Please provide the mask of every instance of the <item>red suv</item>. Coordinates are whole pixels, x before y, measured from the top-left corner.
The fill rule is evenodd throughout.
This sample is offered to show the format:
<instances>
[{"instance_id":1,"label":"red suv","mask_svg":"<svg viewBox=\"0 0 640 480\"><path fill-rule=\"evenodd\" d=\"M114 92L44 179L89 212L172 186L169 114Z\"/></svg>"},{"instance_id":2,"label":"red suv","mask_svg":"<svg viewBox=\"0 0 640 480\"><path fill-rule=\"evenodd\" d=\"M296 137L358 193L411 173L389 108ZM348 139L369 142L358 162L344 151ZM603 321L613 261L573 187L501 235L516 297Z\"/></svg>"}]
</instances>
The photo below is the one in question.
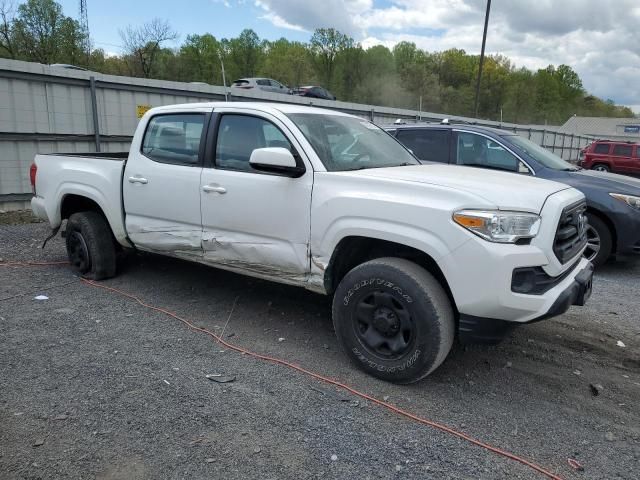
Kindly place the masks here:
<instances>
[{"instance_id":1,"label":"red suv","mask_svg":"<svg viewBox=\"0 0 640 480\"><path fill-rule=\"evenodd\" d=\"M603 140L599 140L594 142L586 148L581 151L581 158L578 162L578 165L586 169L624 174L629 174L640 175L640 144L629 142Z\"/></svg>"}]
</instances>

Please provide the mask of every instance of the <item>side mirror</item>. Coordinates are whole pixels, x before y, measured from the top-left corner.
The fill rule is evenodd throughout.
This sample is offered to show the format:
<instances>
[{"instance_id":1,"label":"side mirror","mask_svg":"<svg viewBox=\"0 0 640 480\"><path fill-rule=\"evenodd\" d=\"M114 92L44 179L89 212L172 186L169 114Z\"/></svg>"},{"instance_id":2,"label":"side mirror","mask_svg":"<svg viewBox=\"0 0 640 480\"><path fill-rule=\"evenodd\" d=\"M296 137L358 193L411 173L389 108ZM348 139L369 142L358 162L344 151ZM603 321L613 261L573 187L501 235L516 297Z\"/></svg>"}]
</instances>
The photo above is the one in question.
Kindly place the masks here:
<instances>
[{"instance_id":1,"label":"side mirror","mask_svg":"<svg viewBox=\"0 0 640 480\"><path fill-rule=\"evenodd\" d=\"M296 178L302 176L306 170L303 166L299 166L294 156L288 149L280 147L267 147L263 148L254 149L250 157L250 165L256 170Z\"/></svg>"}]
</instances>

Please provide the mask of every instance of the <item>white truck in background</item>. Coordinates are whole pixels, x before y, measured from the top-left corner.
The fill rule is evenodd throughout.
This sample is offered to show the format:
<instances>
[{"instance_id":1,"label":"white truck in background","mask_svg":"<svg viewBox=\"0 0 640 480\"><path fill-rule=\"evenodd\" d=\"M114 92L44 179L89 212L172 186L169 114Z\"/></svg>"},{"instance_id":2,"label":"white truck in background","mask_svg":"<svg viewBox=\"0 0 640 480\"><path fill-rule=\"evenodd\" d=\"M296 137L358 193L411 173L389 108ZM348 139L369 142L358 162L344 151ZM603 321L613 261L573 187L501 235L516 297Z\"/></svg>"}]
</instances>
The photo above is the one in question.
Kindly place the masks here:
<instances>
[{"instance_id":1,"label":"white truck in background","mask_svg":"<svg viewBox=\"0 0 640 480\"><path fill-rule=\"evenodd\" d=\"M71 154L37 155L31 170L33 211L56 229L66 220L64 235L71 266L86 278L103 279L116 275L116 252L121 249L134 249L177 257L256 277L298 286L332 296L335 331L347 355L362 369L380 378L399 383L415 382L436 369L447 356L456 335L464 342L496 342L513 326L559 315L573 305L582 305L591 293L592 264L581 257L586 244L583 194L565 185L530 177L458 166L422 165L392 137L366 120L337 112L292 105L249 103L203 103L153 108L141 119L128 154Z\"/></svg>"}]
</instances>

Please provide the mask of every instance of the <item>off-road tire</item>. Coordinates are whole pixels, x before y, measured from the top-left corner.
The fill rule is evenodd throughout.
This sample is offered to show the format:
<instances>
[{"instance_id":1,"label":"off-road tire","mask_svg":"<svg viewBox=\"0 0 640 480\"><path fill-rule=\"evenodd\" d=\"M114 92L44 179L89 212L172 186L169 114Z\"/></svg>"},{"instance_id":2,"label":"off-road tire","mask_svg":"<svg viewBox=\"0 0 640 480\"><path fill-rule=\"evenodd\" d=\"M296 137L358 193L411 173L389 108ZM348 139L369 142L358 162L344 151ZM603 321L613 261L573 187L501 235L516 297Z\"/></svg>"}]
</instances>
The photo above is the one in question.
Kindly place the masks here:
<instances>
[{"instance_id":1,"label":"off-road tire","mask_svg":"<svg viewBox=\"0 0 640 480\"><path fill-rule=\"evenodd\" d=\"M84 278L95 280L100 280L116 276L116 251L111 230L106 220L100 213L92 211L73 213L68 219L65 234L67 251L72 268Z\"/></svg>"},{"instance_id":2,"label":"off-road tire","mask_svg":"<svg viewBox=\"0 0 640 480\"><path fill-rule=\"evenodd\" d=\"M404 384L418 381L431 373L444 361L450 350L454 339L455 329L454 311L445 290L436 278L416 263L400 258L389 257L371 260L356 267L346 274L336 289L333 300L333 321L337 337L344 351L357 366L369 374L387 381ZM381 337L387 341L387 337L402 328L401 337L396 336L378 347L371 347L369 332L371 328L375 345ZM390 344L405 345L396 356ZM370 312L371 321L367 323L360 320L368 316ZM409 322L394 322L400 318L409 318Z\"/></svg>"}]
</instances>

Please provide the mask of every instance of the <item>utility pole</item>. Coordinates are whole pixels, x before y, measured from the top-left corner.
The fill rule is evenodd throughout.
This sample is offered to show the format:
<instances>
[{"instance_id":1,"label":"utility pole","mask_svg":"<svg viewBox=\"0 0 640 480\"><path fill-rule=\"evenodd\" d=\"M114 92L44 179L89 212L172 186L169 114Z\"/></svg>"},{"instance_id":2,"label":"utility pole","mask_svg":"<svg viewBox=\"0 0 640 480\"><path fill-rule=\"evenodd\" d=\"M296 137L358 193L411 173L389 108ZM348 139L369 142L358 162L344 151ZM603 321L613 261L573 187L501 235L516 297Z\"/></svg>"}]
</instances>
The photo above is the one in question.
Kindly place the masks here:
<instances>
[{"instance_id":1,"label":"utility pole","mask_svg":"<svg viewBox=\"0 0 640 480\"><path fill-rule=\"evenodd\" d=\"M486 40L488 26L489 16L490 12L491 0L487 0L487 4L485 18L483 35L481 51L480 59L479 68L476 85L475 99L475 103L474 110L476 119L478 117L479 105L479 95L481 79L482 72L484 59Z\"/></svg>"},{"instance_id":2,"label":"utility pole","mask_svg":"<svg viewBox=\"0 0 640 480\"><path fill-rule=\"evenodd\" d=\"M219 50L218 52L218 56L220 61L222 74L224 90L225 101L228 102L228 94L226 82L226 78L223 60Z\"/></svg>"},{"instance_id":3,"label":"utility pole","mask_svg":"<svg viewBox=\"0 0 640 480\"><path fill-rule=\"evenodd\" d=\"M88 69L89 66L90 54L91 45L90 47L90 40L88 19L87 8L87 0L79 0L79 21L82 37L81 44L83 52L86 56L85 65Z\"/></svg>"}]
</instances>

